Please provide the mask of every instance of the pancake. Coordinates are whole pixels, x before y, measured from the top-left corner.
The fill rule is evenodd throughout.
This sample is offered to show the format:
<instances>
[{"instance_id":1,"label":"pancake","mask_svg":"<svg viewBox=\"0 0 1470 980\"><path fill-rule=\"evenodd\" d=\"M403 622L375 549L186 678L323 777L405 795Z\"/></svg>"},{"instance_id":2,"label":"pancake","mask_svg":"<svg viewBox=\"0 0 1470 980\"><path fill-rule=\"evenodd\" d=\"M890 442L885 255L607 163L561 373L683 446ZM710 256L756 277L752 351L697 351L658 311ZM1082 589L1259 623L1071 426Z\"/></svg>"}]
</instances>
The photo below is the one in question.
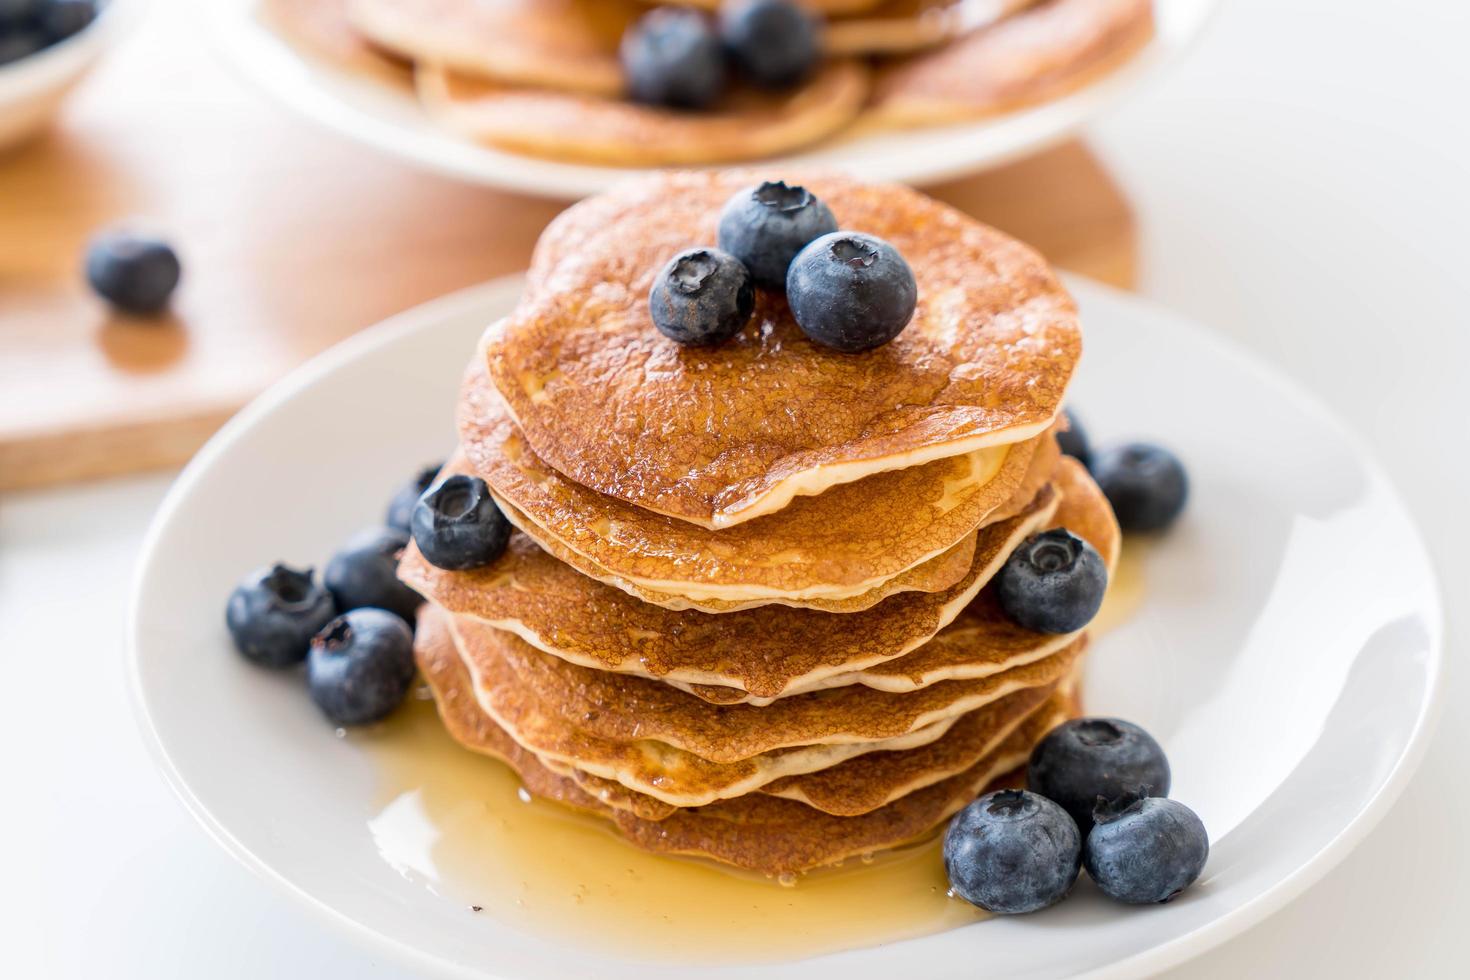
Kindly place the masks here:
<instances>
[{"instance_id":1,"label":"pancake","mask_svg":"<svg viewBox=\"0 0 1470 980\"><path fill-rule=\"evenodd\" d=\"M919 747L899 751L879 750L865 753L818 771L779 778L760 787L756 792L797 800L824 812L840 816L854 816L874 810L900 797L961 772L997 749L1030 715L1042 710L1059 721L1064 720L1067 698L1051 685L1021 691L957 719L940 738ZM681 808L572 767L566 768L538 756L547 767L571 777L582 789L613 808L626 811L646 819L663 820Z\"/></svg>"},{"instance_id":2,"label":"pancake","mask_svg":"<svg viewBox=\"0 0 1470 980\"><path fill-rule=\"evenodd\" d=\"M939 593L962 579L973 560L977 536L973 533L943 553L874 586L851 595L794 597L774 596L744 599L694 598L682 594L653 590L628 581L599 566L556 541L540 534L539 529L508 502L497 501L508 520L550 554L587 576L619 588L646 603L673 610L697 610L709 613L729 613L770 605L781 605L833 613L852 613L868 609L891 596L905 592Z\"/></svg>"},{"instance_id":3,"label":"pancake","mask_svg":"<svg viewBox=\"0 0 1470 980\"><path fill-rule=\"evenodd\" d=\"M871 71L855 60L830 59L803 84L784 92L768 92L736 85L710 109L692 112L588 94L508 86L423 62L416 67L415 80L424 107L444 125L464 137L512 151L564 161L628 167L697 166L774 156L820 141L854 121L867 102Z\"/></svg>"},{"instance_id":4,"label":"pancake","mask_svg":"<svg viewBox=\"0 0 1470 980\"><path fill-rule=\"evenodd\" d=\"M718 531L650 512L575 484L541 461L520 436L478 363L467 375L459 403L460 444L474 472L486 480L498 500L511 504L518 523L530 537L577 553L600 580L627 583L644 593L665 593L685 599L737 602L848 598L869 592L891 579L946 552L967 537L1016 494L1037 454L1055 458L1051 436L940 460L842 485L815 497L801 498L774 514ZM966 560L956 579L970 567Z\"/></svg>"},{"instance_id":5,"label":"pancake","mask_svg":"<svg viewBox=\"0 0 1470 980\"><path fill-rule=\"evenodd\" d=\"M480 647L468 655L459 630L451 621L450 630L469 671L481 709L522 746L553 767L572 767L673 806L690 807L747 794L781 777L825 769L866 752L915 748L940 738L955 721L943 719L892 738L831 744L781 746L743 758L714 761L655 738L608 738L593 730L591 725L560 713L560 706L545 700L538 689L522 684L508 660Z\"/></svg>"},{"instance_id":6,"label":"pancake","mask_svg":"<svg viewBox=\"0 0 1470 980\"><path fill-rule=\"evenodd\" d=\"M765 785L760 792L797 801L834 816L855 816L875 810L901 797L965 771L992 753L1034 713L1050 719L1049 728L1066 718L1066 698L1058 694L1055 683L1020 691L986 708L959 717L940 739L906 751L875 751L822 770L782 778Z\"/></svg>"},{"instance_id":7,"label":"pancake","mask_svg":"<svg viewBox=\"0 0 1470 980\"><path fill-rule=\"evenodd\" d=\"M525 85L615 98L624 91L624 78L617 51L623 31L646 10L633 0L347 0L347 15L352 26L372 42L417 63L437 64L450 71L512 85Z\"/></svg>"},{"instance_id":8,"label":"pancake","mask_svg":"<svg viewBox=\"0 0 1470 980\"><path fill-rule=\"evenodd\" d=\"M992 115L1060 97L1108 73L1133 57L1153 35L1152 0L1048 0L1001 22L930 51L884 66L879 72L867 121L889 126L917 126L950 123Z\"/></svg>"},{"instance_id":9,"label":"pancake","mask_svg":"<svg viewBox=\"0 0 1470 980\"><path fill-rule=\"evenodd\" d=\"M820 682L820 687L855 683L891 693L911 691L944 681L976 679L1045 659L1074 642L1080 634L1044 635L1020 627L1006 616L992 590L986 589L930 641L905 656L885 660L850 674L833 673ZM1121 532L1103 494L1076 459L1064 458L1059 483L1068 488L1052 524L1064 527L1093 544L1101 554L1111 575L1116 567L1121 544Z\"/></svg>"},{"instance_id":10,"label":"pancake","mask_svg":"<svg viewBox=\"0 0 1470 980\"><path fill-rule=\"evenodd\" d=\"M260 0L258 15L262 23L292 46L314 58L354 74L372 77L401 86L412 85L411 67L388 56L369 42L349 22L347 11L349 0Z\"/></svg>"},{"instance_id":11,"label":"pancake","mask_svg":"<svg viewBox=\"0 0 1470 980\"><path fill-rule=\"evenodd\" d=\"M999 749L964 772L904 796L885 806L858 817L834 817L797 801L756 794L695 809L679 809L658 822L613 809L579 787L576 782L547 768L481 712L470 690L468 674L449 643L433 640L430 619L415 645L418 662L435 695L440 714L451 736L471 749L502 759L517 772L530 793L608 819L631 843L651 851L705 857L769 875L800 872L915 840L929 833L988 786L1017 784L1016 768L1024 765L1032 747L1054 725L1051 718L1032 716Z\"/></svg>"},{"instance_id":12,"label":"pancake","mask_svg":"<svg viewBox=\"0 0 1470 980\"><path fill-rule=\"evenodd\" d=\"M418 592L451 611L512 632L535 647L586 667L661 679L717 704L746 700L758 704L820 685L825 678L852 672L910 652L955 619L1021 540L1050 522L1058 506L1056 492L1045 488L1033 494L1028 484L1020 493L1031 498L1012 516L987 526L979 535L973 564L963 580L941 593L902 593L859 613L837 614L772 605L717 616L665 610L584 576L516 532L500 561L481 569L450 573L428 564L411 543L400 563L399 576Z\"/></svg>"},{"instance_id":13,"label":"pancake","mask_svg":"<svg viewBox=\"0 0 1470 980\"><path fill-rule=\"evenodd\" d=\"M887 345L858 355L815 345L799 331L782 296L761 291L751 325L717 348L680 347L653 328L646 306L651 279L673 253L715 239L718 213L734 192L774 174L729 171L666 174L637 181L574 206L552 222L535 249L525 296L515 313L487 336L490 377L537 457L579 484L651 511L717 529L778 511L795 499L874 475L1037 437L1053 424L1082 347L1074 304L1040 255L1018 242L910 189L826 176L804 182L830 205L841 225L885 237L903 253L918 280L918 307L907 329Z\"/></svg>"},{"instance_id":14,"label":"pancake","mask_svg":"<svg viewBox=\"0 0 1470 980\"><path fill-rule=\"evenodd\" d=\"M852 16L830 21L823 31L824 50L833 55L893 55L910 53L950 41L970 31L980 29L1033 4L1039 0L886 0L873 8Z\"/></svg>"},{"instance_id":15,"label":"pancake","mask_svg":"<svg viewBox=\"0 0 1470 980\"><path fill-rule=\"evenodd\" d=\"M881 742L901 738L993 702L1020 689L1051 683L1066 675L1082 652L1079 640L1041 660L972 680L946 681L898 695L854 684L782 698L765 707L742 704L713 705L657 681L580 667L529 646L514 635L462 617L451 621L453 638L483 697L500 696L503 687L515 689L507 697L523 695L587 735L615 741L647 740L661 742L713 762L736 762L782 748Z\"/></svg>"},{"instance_id":16,"label":"pancake","mask_svg":"<svg viewBox=\"0 0 1470 980\"><path fill-rule=\"evenodd\" d=\"M881 5L885 0L796 0L800 5L817 14L836 16L855 14L870 10ZM729 0L683 0L683 5L710 10L717 10Z\"/></svg>"}]
</instances>

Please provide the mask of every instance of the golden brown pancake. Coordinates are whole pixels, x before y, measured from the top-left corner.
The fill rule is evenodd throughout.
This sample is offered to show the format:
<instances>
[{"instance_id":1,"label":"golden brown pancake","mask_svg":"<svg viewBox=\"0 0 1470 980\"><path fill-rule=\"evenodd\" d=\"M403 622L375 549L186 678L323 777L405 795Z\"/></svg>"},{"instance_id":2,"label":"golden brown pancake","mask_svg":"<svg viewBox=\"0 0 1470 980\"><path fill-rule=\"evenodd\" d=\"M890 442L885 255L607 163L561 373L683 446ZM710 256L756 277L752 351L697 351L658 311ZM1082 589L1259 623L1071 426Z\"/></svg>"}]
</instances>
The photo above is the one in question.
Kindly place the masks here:
<instances>
[{"instance_id":1,"label":"golden brown pancake","mask_svg":"<svg viewBox=\"0 0 1470 980\"><path fill-rule=\"evenodd\" d=\"M919 747L897 751L886 749L867 752L817 771L781 777L759 787L756 792L798 800L824 812L850 817L873 810L904 795L962 771L993 751L1030 715L1040 710L1056 712L1065 708L1065 698L1052 685L1021 691L959 718L937 739ZM574 779L581 788L608 805L651 820L665 819L680 808L602 777L537 756L544 765Z\"/></svg>"},{"instance_id":2,"label":"golden brown pancake","mask_svg":"<svg viewBox=\"0 0 1470 980\"><path fill-rule=\"evenodd\" d=\"M821 686L857 683L893 693L910 691L943 681L975 679L1045 658L1072 642L1078 634L1047 636L1021 628L1005 615L991 589L986 589L932 640L907 655L883 661L850 674L831 674L821 682ZM1097 547L1111 573L1115 569L1121 543L1121 532L1103 494L1078 461L1065 457L1058 483L1067 489L1052 524L1066 528Z\"/></svg>"},{"instance_id":3,"label":"golden brown pancake","mask_svg":"<svg viewBox=\"0 0 1470 980\"><path fill-rule=\"evenodd\" d=\"M978 534L972 533L948 550L877 585L849 596L815 596L803 597L771 596L740 599L725 599L703 596L696 598L683 594L649 589L615 575L547 536L506 501L498 501L507 519L550 554L587 576L622 589L644 602L672 610L697 610L709 613L729 613L770 605L781 605L834 613L851 613L865 610L894 595L915 591L929 593L944 591L962 579L972 564Z\"/></svg>"},{"instance_id":4,"label":"golden brown pancake","mask_svg":"<svg viewBox=\"0 0 1470 980\"><path fill-rule=\"evenodd\" d=\"M860 13L881 5L885 0L796 0L800 5L818 14L838 16ZM717 10L729 0L684 0L684 5L711 10Z\"/></svg>"},{"instance_id":5,"label":"golden brown pancake","mask_svg":"<svg viewBox=\"0 0 1470 980\"><path fill-rule=\"evenodd\" d=\"M1152 0L1048 0L997 24L930 51L886 65L879 72L868 121L890 126L934 125L982 117L1057 98L1079 88L1128 61L1153 35Z\"/></svg>"},{"instance_id":6,"label":"golden brown pancake","mask_svg":"<svg viewBox=\"0 0 1470 980\"><path fill-rule=\"evenodd\" d=\"M869 751L910 749L939 739L955 721L951 717L891 738L830 744L782 746L738 759L713 761L655 738L607 738L583 720L567 717L535 687L523 684L507 659L484 647L472 647L475 639L456 627L451 619L450 631L473 680L481 709L516 741L554 769L571 768L620 784L625 788L675 806L690 807L744 795L782 777L822 770ZM432 607L425 612L431 619L445 615Z\"/></svg>"},{"instance_id":7,"label":"golden brown pancake","mask_svg":"<svg viewBox=\"0 0 1470 980\"><path fill-rule=\"evenodd\" d=\"M833 55L892 55L905 54L946 43L970 31L985 27L1038 2L1038 0L885 0L870 9L848 17L833 20L826 24L823 34L823 50Z\"/></svg>"},{"instance_id":8,"label":"golden brown pancake","mask_svg":"<svg viewBox=\"0 0 1470 980\"><path fill-rule=\"evenodd\" d=\"M388 56L365 39L349 22L346 9L349 0L261 0L258 10L261 21L289 44L307 54L353 73L370 76L399 85L412 85L411 67Z\"/></svg>"},{"instance_id":9,"label":"golden brown pancake","mask_svg":"<svg viewBox=\"0 0 1470 980\"><path fill-rule=\"evenodd\" d=\"M1058 506L1056 492L1023 490L1031 499L1015 514L985 528L979 536L975 560L965 578L945 592L899 594L862 612L842 615L772 605L717 616L658 608L580 574L517 532L500 561L480 569L451 573L429 565L411 544L399 566L399 575L420 593L454 613L473 616L493 626L512 631L532 645L583 666L662 679L716 704L747 700L757 703L818 686L828 676L853 672L909 652L933 636L959 614L1022 539L1049 523Z\"/></svg>"},{"instance_id":10,"label":"golden brown pancake","mask_svg":"<svg viewBox=\"0 0 1470 980\"><path fill-rule=\"evenodd\" d=\"M904 254L918 281L918 309L906 330L885 346L860 354L843 354L805 339L780 294L760 293L752 323L736 337L713 348L684 347L659 334L648 315L647 294L654 275L676 251L715 240L718 214L733 193L773 174L757 171L666 173L575 205L552 222L535 249L526 295L514 314L488 335L487 358L492 379L535 455L577 483L632 504L708 527L728 527L780 509L793 499L881 473L1035 437L1052 425L1082 346L1073 303L1042 257L1020 243L906 187L823 177L804 182L832 207L839 224L887 238Z\"/></svg>"},{"instance_id":11,"label":"golden brown pancake","mask_svg":"<svg viewBox=\"0 0 1470 980\"><path fill-rule=\"evenodd\" d=\"M639 508L575 484L541 461L514 426L480 366L471 366L458 402L461 445L474 473L487 480L498 501L508 502L528 535L573 551L602 572L595 578L629 583L646 592L667 593L692 600L715 599L733 601L853 598L947 551L973 533L1016 494L1037 454L1054 455L1051 435L882 474L839 486L818 496L801 498L774 514L727 529L712 530Z\"/></svg>"},{"instance_id":12,"label":"golden brown pancake","mask_svg":"<svg viewBox=\"0 0 1470 980\"><path fill-rule=\"evenodd\" d=\"M1067 675L1082 651L1078 640L1044 659L973 680L946 681L898 695L854 685L781 698L767 706L713 705L657 681L581 667L533 648L511 634L462 617L450 622L455 643L478 685L483 704L490 710L489 697L534 697L539 709L554 713L586 735L616 741L650 740L661 742L713 762L735 762L787 747L881 742L899 738L973 710L1023 688L1052 683ZM501 710L490 712L503 722Z\"/></svg>"},{"instance_id":13,"label":"golden brown pancake","mask_svg":"<svg viewBox=\"0 0 1470 980\"><path fill-rule=\"evenodd\" d=\"M1046 717L1065 716L1065 698L1057 694L1056 684L1022 690L982 709L963 715L939 738L923 746L901 751L882 750L864 754L822 770L780 778L762 787L760 793L797 800L834 816L857 816L879 808L903 796L967 770L993 752L1034 713L1043 712Z\"/></svg>"},{"instance_id":14,"label":"golden brown pancake","mask_svg":"<svg viewBox=\"0 0 1470 980\"><path fill-rule=\"evenodd\" d=\"M450 71L512 85L523 85L617 98L624 90L624 78L618 55L618 43L625 29L646 10L633 0L347 0L347 16L352 26L372 42L417 63L436 64Z\"/></svg>"},{"instance_id":15,"label":"golden brown pancake","mask_svg":"<svg viewBox=\"0 0 1470 980\"><path fill-rule=\"evenodd\" d=\"M587 94L503 85L423 62L416 67L415 80L424 107L448 128L468 138L508 150L558 160L625 167L697 166L770 157L820 141L851 123L867 103L871 74L866 65L854 60L830 59L806 81L791 90L774 93L737 85L708 110L688 111Z\"/></svg>"},{"instance_id":16,"label":"golden brown pancake","mask_svg":"<svg viewBox=\"0 0 1470 980\"><path fill-rule=\"evenodd\" d=\"M826 815L801 802L757 794L693 809L679 809L658 822L610 807L579 787L576 782L545 767L484 715L471 692L468 675L450 643L422 628L415 650L450 735L468 747L508 762L533 794L611 819L619 831L637 846L654 851L706 857L771 875L802 871L904 843L927 834L989 785L1012 784L1035 743L1060 719L1033 715L996 751L967 770L856 818Z\"/></svg>"}]
</instances>

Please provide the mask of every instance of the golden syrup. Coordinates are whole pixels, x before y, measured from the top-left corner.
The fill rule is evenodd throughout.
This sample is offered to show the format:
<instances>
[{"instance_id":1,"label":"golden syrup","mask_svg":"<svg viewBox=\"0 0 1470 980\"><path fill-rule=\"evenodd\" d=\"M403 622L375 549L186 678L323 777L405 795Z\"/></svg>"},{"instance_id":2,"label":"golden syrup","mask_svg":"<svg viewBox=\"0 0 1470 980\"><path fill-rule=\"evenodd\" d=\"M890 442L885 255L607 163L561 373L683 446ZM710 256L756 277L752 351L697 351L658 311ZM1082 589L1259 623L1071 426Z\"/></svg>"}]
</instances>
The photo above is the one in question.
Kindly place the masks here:
<instances>
[{"instance_id":1,"label":"golden syrup","mask_svg":"<svg viewBox=\"0 0 1470 980\"><path fill-rule=\"evenodd\" d=\"M1087 629L1091 635L1100 636L1124 624L1136 615L1144 600L1144 570L1147 559L1148 543L1134 539L1124 540L1117 564L1109 581L1103 604Z\"/></svg>"},{"instance_id":2,"label":"golden syrup","mask_svg":"<svg viewBox=\"0 0 1470 980\"><path fill-rule=\"evenodd\" d=\"M922 936L977 921L985 914L960 900L949 898L937 838L783 881L733 871L709 862L649 854L625 842L606 822L530 796L508 766L458 746L439 723L432 701L411 699L385 726L353 736L380 765L383 781L381 804L368 825L383 858L402 874L443 896L457 914L490 916L552 940L637 959L712 964L795 959Z\"/></svg>"}]
</instances>

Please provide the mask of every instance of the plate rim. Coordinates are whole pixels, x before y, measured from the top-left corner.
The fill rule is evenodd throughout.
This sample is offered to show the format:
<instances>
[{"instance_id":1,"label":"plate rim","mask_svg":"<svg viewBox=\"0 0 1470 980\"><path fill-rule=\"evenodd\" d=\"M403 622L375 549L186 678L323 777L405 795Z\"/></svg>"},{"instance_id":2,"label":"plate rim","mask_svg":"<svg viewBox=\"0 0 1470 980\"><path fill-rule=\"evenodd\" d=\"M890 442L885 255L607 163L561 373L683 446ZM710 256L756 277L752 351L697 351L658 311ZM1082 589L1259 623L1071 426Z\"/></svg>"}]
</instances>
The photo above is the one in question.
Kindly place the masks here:
<instances>
[{"instance_id":1,"label":"plate rim","mask_svg":"<svg viewBox=\"0 0 1470 980\"><path fill-rule=\"evenodd\" d=\"M458 290L400 312L320 352L261 393L227 421L180 471L153 515L138 552L128 597L124 652L129 698L139 734L165 782L210 838L254 874L273 884L321 919L403 965L443 976L496 980L505 976L456 962L369 927L298 886L243 844L195 793L174 762L149 710L142 667L141 616L149 574L170 517L211 464L260 419L324 376L343 368L363 354L449 318L497 303L513 302L524 284L524 274L513 274ZM1418 523L1394 482L1357 432L1342 422L1315 393L1226 335L1150 299L1073 274L1062 275L1073 294L1098 294L1172 319L1210 349L1250 365L1257 375L1319 422L1333 429L1368 472L1380 482L1393 506L1405 516L1410 542L1428 573L1425 618L1429 628L1424 684L1410 732L1382 783L1346 823L1309 858L1258 894L1187 933L1078 975L1098 979L1152 975L1200 955L1249 929L1291 902L1341 862L1382 820L1420 766L1444 707L1444 614L1442 584Z\"/></svg>"},{"instance_id":2,"label":"plate rim","mask_svg":"<svg viewBox=\"0 0 1470 980\"><path fill-rule=\"evenodd\" d=\"M272 48L290 45L257 21L251 9L259 0L218 0L194 8L210 44L239 78L300 117L415 168L475 184L554 199L572 200L598 193L622 181L667 167L619 167L558 161L502 151L445 134L445 144L405 139L403 128L315 84L304 90L291 79L292 70L270 71L270 65L284 66L286 55ZM951 131L977 146L984 142L971 138L999 120L1045 119L1044 112L1060 117L1034 136L985 154L956 159L923 153L904 154L904 171L874 173L857 158L851 163L802 159L810 147L764 160L734 161L718 166L801 166L846 170L861 178L925 186L993 169L1055 146L1175 64L1200 41L1223 5L1219 0L1152 0L1156 5L1174 4L1186 10L1187 29L1171 40L1159 33L1124 64L1070 93L1010 112L947 127L928 127L928 131ZM297 66L343 78L349 73L321 65L306 55L293 54ZM894 130L886 138L900 141L921 130ZM245 33L239 29L242 21L256 21Z\"/></svg>"}]
</instances>

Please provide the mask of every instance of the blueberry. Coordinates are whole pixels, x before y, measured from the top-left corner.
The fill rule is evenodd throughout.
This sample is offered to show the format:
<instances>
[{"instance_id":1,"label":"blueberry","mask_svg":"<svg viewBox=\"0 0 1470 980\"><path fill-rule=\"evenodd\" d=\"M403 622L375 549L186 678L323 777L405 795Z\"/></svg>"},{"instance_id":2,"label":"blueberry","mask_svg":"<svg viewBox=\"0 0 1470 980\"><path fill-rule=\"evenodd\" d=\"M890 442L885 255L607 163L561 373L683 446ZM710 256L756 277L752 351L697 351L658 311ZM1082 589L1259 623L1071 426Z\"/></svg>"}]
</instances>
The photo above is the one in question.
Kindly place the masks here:
<instances>
[{"instance_id":1,"label":"blueberry","mask_svg":"<svg viewBox=\"0 0 1470 980\"><path fill-rule=\"evenodd\" d=\"M226 623L238 651L251 662L267 667L282 668L298 663L306 658L310 639L337 614L331 594L313 580L311 568L299 571L278 563L252 572L234 589L227 604Z\"/></svg>"},{"instance_id":2,"label":"blueberry","mask_svg":"<svg viewBox=\"0 0 1470 980\"><path fill-rule=\"evenodd\" d=\"M1170 767L1160 744L1137 725L1114 718L1080 718L1060 724L1036 745L1028 761L1027 788L1056 802L1071 815L1085 834L1093 824L1093 809L1099 798L1110 801L1143 786L1149 795L1167 797L1170 787Z\"/></svg>"},{"instance_id":3,"label":"blueberry","mask_svg":"<svg viewBox=\"0 0 1470 980\"><path fill-rule=\"evenodd\" d=\"M791 0L743 0L723 7L720 25L724 43L733 60L751 81L766 88L785 88L797 84L810 74L820 58L819 26L815 17Z\"/></svg>"},{"instance_id":4,"label":"blueberry","mask_svg":"<svg viewBox=\"0 0 1470 980\"><path fill-rule=\"evenodd\" d=\"M1079 873L1083 840L1073 820L1055 803L1034 793L1015 790L1001 790L976 799L952 819L943 842L943 861L953 892L969 902L992 913L1013 914L1032 912L1054 904L1068 895Z\"/></svg>"},{"instance_id":5,"label":"blueberry","mask_svg":"<svg viewBox=\"0 0 1470 980\"><path fill-rule=\"evenodd\" d=\"M493 500L486 482L481 478L458 474L449 477L438 486L425 493L414 508L411 522L414 541L427 560L437 567L453 571L482 567L496 561L505 550L510 534L510 525Z\"/></svg>"},{"instance_id":6,"label":"blueberry","mask_svg":"<svg viewBox=\"0 0 1470 980\"><path fill-rule=\"evenodd\" d=\"M742 190L730 198L722 210L718 227L718 245L745 264L759 286L777 290L785 290L789 266L798 253L817 237L837 231L839 225L827 205L805 188L780 181L768 181Z\"/></svg>"},{"instance_id":7,"label":"blueberry","mask_svg":"<svg viewBox=\"0 0 1470 980\"><path fill-rule=\"evenodd\" d=\"M995 578L996 596L1007 616L1022 627L1042 633L1063 634L1082 629L1095 616L1102 603L1108 584L1108 574L1102 558L1092 545L1063 528L1057 528L1033 535L1014 550Z\"/></svg>"},{"instance_id":8,"label":"blueberry","mask_svg":"<svg viewBox=\"0 0 1470 980\"><path fill-rule=\"evenodd\" d=\"M689 109L707 108L723 94L726 84L726 63L722 44L710 20L698 11L673 7L661 7L648 12L626 31L620 44L620 56L630 95L639 102Z\"/></svg>"},{"instance_id":9,"label":"blueberry","mask_svg":"<svg viewBox=\"0 0 1470 980\"><path fill-rule=\"evenodd\" d=\"M1133 905L1169 902L1200 876L1209 854L1208 834L1195 812L1176 801L1133 794L1096 806L1095 823L1084 844L1084 862L1090 877L1107 896Z\"/></svg>"},{"instance_id":10,"label":"blueberry","mask_svg":"<svg viewBox=\"0 0 1470 980\"><path fill-rule=\"evenodd\" d=\"M312 639L307 663L308 685L311 698L334 725L360 725L378 721L393 711L405 698L415 673L412 633L402 618L381 608L359 608L336 618Z\"/></svg>"},{"instance_id":11,"label":"blueberry","mask_svg":"<svg viewBox=\"0 0 1470 980\"><path fill-rule=\"evenodd\" d=\"M422 467L415 476L398 490L390 502L385 521L387 527L410 534L410 523L414 508L423 494L432 484L444 464L441 462Z\"/></svg>"},{"instance_id":12,"label":"blueberry","mask_svg":"<svg viewBox=\"0 0 1470 980\"><path fill-rule=\"evenodd\" d=\"M916 306L917 288L912 270L894 247L880 238L855 232L833 232L810 242L793 260L787 274L787 297L792 313L804 333L815 342L849 353L869 350L893 340L909 322Z\"/></svg>"},{"instance_id":13,"label":"blueberry","mask_svg":"<svg viewBox=\"0 0 1470 980\"><path fill-rule=\"evenodd\" d=\"M28 28L0 34L0 66L21 60L43 49L46 45L46 39L41 32Z\"/></svg>"},{"instance_id":14,"label":"blueberry","mask_svg":"<svg viewBox=\"0 0 1470 980\"><path fill-rule=\"evenodd\" d=\"M409 622L414 621L421 597L395 576L399 558L408 541L408 534L390 528L368 528L353 536L328 564L323 577L325 585L335 599L340 612L365 607L377 607L393 612Z\"/></svg>"},{"instance_id":15,"label":"blueberry","mask_svg":"<svg viewBox=\"0 0 1470 980\"><path fill-rule=\"evenodd\" d=\"M736 335L750 319L754 306L754 286L749 270L736 258L719 249L702 248L683 251L668 262L655 279L649 295L650 314L657 329L666 336L682 344L714 344Z\"/></svg>"},{"instance_id":16,"label":"blueberry","mask_svg":"<svg viewBox=\"0 0 1470 980\"><path fill-rule=\"evenodd\" d=\"M95 0L48 0L42 5L39 19L43 30L52 44L73 36L88 26L95 18L97 11Z\"/></svg>"},{"instance_id":17,"label":"blueberry","mask_svg":"<svg viewBox=\"0 0 1470 980\"><path fill-rule=\"evenodd\" d=\"M1068 409L1064 409L1063 414L1067 424L1066 430L1058 433L1057 440L1061 452L1076 459L1090 470L1092 463L1092 456L1090 444L1086 431L1078 419L1075 413Z\"/></svg>"},{"instance_id":18,"label":"blueberry","mask_svg":"<svg viewBox=\"0 0 1470 980\"><path fill-rule=\"evenodd\" d=\"M1147 532L1165 529L1176 520L1184 508L1188 495L1188 478L1180 460L1168 449L1145 443L1131 443L1097 454L1092 469L1093 475L1109 501L1121 527L1126 531Z\"/></svg>"},{"instance_id":19,"label":"blueberry","mask_svg":"<svg viewBox=\"0 0 1470 980\"><path fill-rule=\"evenodd\" d=\"M144 315L158 312L166 305L180 278L181 268L177 256L168 244L158 239L123 231L108 231L97 236L88 247L85 265L86 276L93 289L116 307L128 313Z\"/></svg>"},{"instance_id":20,"label":"blueberry","mask_svg":"<svg viewBox=\"0 0 1470 980\"><path fill-rule=\"evenodd\" d=\"M40 12L47 0L0 0L0 28L14 24L21 21L34 19Z\"/></svg>"}]
</instances>

